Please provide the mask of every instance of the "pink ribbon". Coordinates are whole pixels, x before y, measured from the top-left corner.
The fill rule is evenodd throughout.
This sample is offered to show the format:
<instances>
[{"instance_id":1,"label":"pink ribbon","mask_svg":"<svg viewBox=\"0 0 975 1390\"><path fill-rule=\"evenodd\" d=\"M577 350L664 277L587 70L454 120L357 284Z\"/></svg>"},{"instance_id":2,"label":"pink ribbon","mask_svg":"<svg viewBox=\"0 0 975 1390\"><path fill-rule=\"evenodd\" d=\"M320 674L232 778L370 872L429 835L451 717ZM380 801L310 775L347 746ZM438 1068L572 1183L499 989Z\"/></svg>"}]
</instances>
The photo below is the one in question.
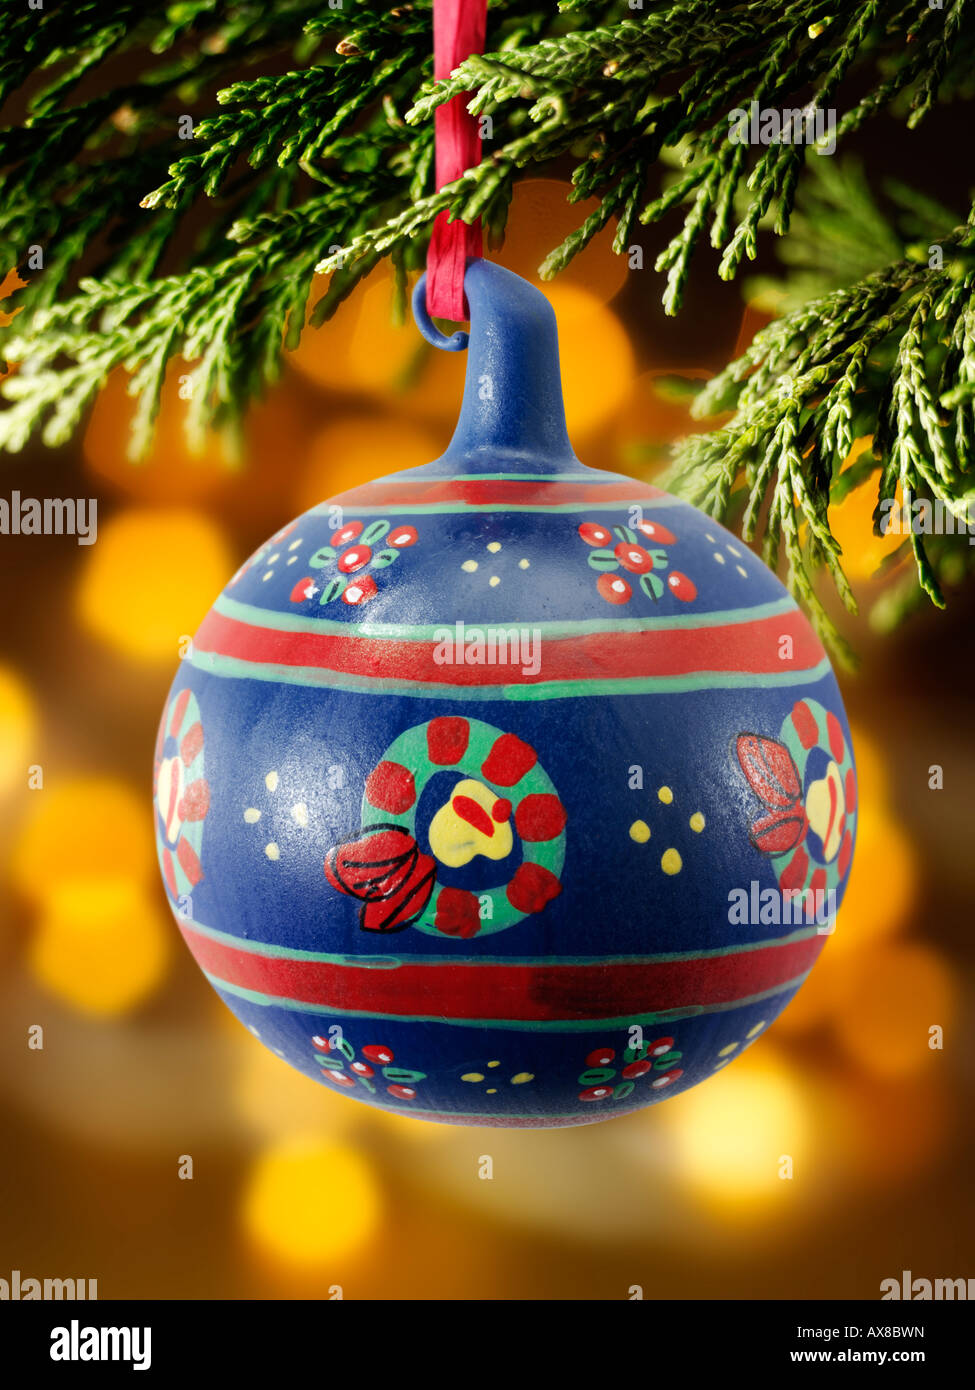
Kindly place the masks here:
<instances>
[{"instance_id":1,"label":"pink ribbon","mask_svg":"<svg viewBox=\"0 0 975 1390\"><path fill-rule=\"evenodd\" d=\"M470 317L463 285L467 259L482 256L482 232L479 218L472 226L459 220L451 221L445 209L435 219L428 253L426 295L428 314L458 323ZM434 77L443 80L472 53L483 51L486 25L486 0L434 0ZM436 181L438 190L480 162L481 150L477 119L466 110L467 94L459 94L435 111Z\"/></svg>"}]
</instances>

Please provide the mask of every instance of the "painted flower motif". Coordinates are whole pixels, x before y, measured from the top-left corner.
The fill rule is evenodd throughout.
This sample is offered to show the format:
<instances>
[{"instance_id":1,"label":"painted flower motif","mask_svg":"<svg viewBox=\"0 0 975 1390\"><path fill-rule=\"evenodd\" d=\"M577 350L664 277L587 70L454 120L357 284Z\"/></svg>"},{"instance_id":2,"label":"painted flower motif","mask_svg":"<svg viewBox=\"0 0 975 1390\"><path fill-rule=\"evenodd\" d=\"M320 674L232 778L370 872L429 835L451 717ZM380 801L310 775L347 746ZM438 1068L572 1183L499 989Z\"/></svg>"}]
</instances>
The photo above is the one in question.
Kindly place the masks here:
<instances>
[{"instance_id":1,"label":"painted flower motif","mask_svg":"<svg viewBox=\"0 0 975 1390\"><path fill-rule=\"evenodd\" d=\"M361 901L360 924L364 930L386 932L402 930L418 918L426 906L433 891L436 875L436 866L432 857L421 853L414 836L401 827L391 823L361 830L358 839L331 848L325 860L325 875L332 887Z\"/></svg>"},{"instance_id":2,"label":"painted flower motif","mask_svg":"<svg viewBox=\"0 0 975 1390\"><path fill-rule=\"evenodd\" d=\"M624 569L637 574L645 574L650 572L654 566L653 560L648 551L639 545L620 541L614 549L614 554L619 563Z\"/></svg>"},{"instance_id":3,"label":"painted flower motif","mask_svg":"<svg viewBox=\"0 0 975 1390\"><path fill-rule=\"evenodd\" d=\"M560 876L565 851L566 809L530 744L491 725L459 716L442 716L402 732L365 779L360 827L328 850L323 868L330 887L359 901L359 926L368 931L387 933L411 927L460 941L501 930L545 909L563 891ZM428 822L417 824L418 805L430 779L447 771L457 776L448 789L446 783ZM452 873L482 859L487 862L486 884L478 891L450 883ZM492 865L510 863L510 875L499 883ZM516 841L520 842L521 856L511 857Z\"/></svg>"},{"instance_id":4,"label":"painted flower motif","mask_svg":"<svg viewBox=\"0 0 975 1390\"><path fill-rule=\"evenodd\" d=\"M766 854L786 853L797 845L805 835L807 824L798 772L787 748L778 742L753 734L741 734L736 741L736 751L739 764L752 789L768 810L755 820L750 828L750 839L757 849Z\"/></svg>"},{"instance_id":5,"label":"painted flower motif","mask_svg":"<svg viewBox=\"0 0 975 1390\"><path fill-rule=\"evenodd\" d=\"M356 544L349 547L340 554L336 562L338 570L345 574L350 574L366 567L372 558L372 549L367 545Z\"/></svg>"},{"instance_id":6,"label":"painted flower motif","mask_svg":"<svg viewBox=\"0 0 975 1390\"><path fill-rule=\"evenodd\" d=\"M618 605L627 603L631 599L633 591L631 584L621 577L606 573L600 576L597 582L597 591L607 602Z\"/></svg>"},{"instance_id":7,"label":"painted flower motif","mask_svg":"<svg viewBox=\"0 0 975 1390\"><path fill-rule=\"evenodd\" d=\"M610 543L612 536L609 529L597 523L582 523L578 528L578 533L585 543L593 547L605 547Z\"/></svg>"},{"instance_id":8,"label":"painted flower motif","mask_svg":"<svg viewBox=\"0 0 975 1390\"><path fill-rule=\"evenodd\" d=\"M753 822L748 835L754 847L771 858L782 890L825 892L845 878L851 859L856 818L857 790L850 749L836 716L815 700L798 700L782 726L779 740L752 733L741 733L735 741L735 753L742 773L764 809Z\"/></svg>"},{"instance_id":9,"label":"painted flower motif","mask_svg":"<svg viewBox=\"0 0 975 1390\"><path fill-rule=\"evenodd\" d=\"M664 546L676 543L677 538L669 529L657 522L641 521L632 528L620 525L611 527L591 521L578 525L578 535L590 549L588 560L590 567L600 572L596 585L597 591L604 600L615 605L626 604L633 598L634 584L656 603L668 592L682 602L692 602L697 596L696 584L685 574L672 569L664 580L663 573L669 569L669 559ZM633 576L633 584L619 573L620 569Z\"/></svg>"},{"instance_id":10,"label":"painted flower motif","mask_svg":"<svg viewBox=\"0 0 975 1390\"><path fill-rule=\"evenodd\" d=\"M189 895L204 876L201 861L203 823L210 808L210 788L204 773L204 732L196 697L185 687L170 701L159 729L154 768L154 790L157 841L162 872L171 897L177 902Z\"/></svg>"},{"instance_id":11,"label":"painted flower motif","mask_svg":"<svg viewBox=\"0 0 975 1390\"><path fill-rule=\"evenodd\" d=\"M316 1035L311 1038L315 1058L321 1068L322 1077L342 1089L351 1090L361 1087L374 1096L382 1082L386 1082L385 1091L396 1100L413 1101L417 1096L416 1084L426 1079L426 1073L395 1066L392 1048L379 1044L367 1044L361 1050L361 1058L344 1035L333 1037Z\"/></svg>"},{"instance_id":12,"label":"painted flower motif","mask_svg":"<svg viewBox=\"0 0 975 1390\"><path fill-rule=\"evenodd\" d=\"M669 529L658 522L644 521L636 523L635 529L643 536L657 545L676 544L677 538Z\"/></svg>"},{"instance_id":13,"label":"painted flower motif","mask_svg":"<svg viewBox=\"0 0 975 1390\"><path fill-rule=\"evenodd\" d=\"M636 1047L628 1046L622 1053L618 1072L616 1050L609 1046L595 1048L585 1057L586 1069L578 1078L578 1083L585 1088L577 1094L580 1102L591 1103L625 1099L634 1091L636 1081L649 1076L650 1089L659 1090L670 1086L683 1075L683 1069L676 1065L682 1058L682 1052L674 1049L674 1037L662 1036Z\"/></svg>"},{"instance_id":14,"label":"painted flower motif","mask_svg":"<svg viewBox=\"0 0 975 1390\"><path fill-rule=\"evenodd\" d=\"M291 603L304 603L315 601L321 606L340 599L347 605L358 606L375 598L379 590L373 574L395 563L403 549L409 548L418 541L418 533L414 527L407 525L392 526L388 520L378 519L366 526L359 520L350 521L334 533L331 543L320 547L308 560L309 568L316 572L304 576L295 584L289 596ZM323 572L334 568L336 573L329 578Z\"/></svg>"}]
</instances>

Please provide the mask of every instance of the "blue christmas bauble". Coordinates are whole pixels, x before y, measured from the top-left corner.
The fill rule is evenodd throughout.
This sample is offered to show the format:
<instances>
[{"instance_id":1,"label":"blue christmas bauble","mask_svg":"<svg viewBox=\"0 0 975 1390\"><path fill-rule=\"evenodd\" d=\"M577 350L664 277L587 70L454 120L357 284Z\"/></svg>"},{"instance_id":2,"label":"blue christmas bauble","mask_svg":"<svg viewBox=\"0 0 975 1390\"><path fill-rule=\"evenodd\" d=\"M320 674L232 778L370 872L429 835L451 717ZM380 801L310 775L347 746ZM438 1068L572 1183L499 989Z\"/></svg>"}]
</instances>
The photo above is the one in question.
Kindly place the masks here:
<instances>
[{"instance_id":1,"label":"blue christmas bauble","mask_svg":"<svg viewBox=\"0 0 975 1390\"><path fill-rule=\"evenodd\" d=\"M553 313L539 293L501 268L475 261L466 272L472 322L464 405L453 443L441 460L341 494L283 528L250 558L215 602L177 673L160 724L155 763L155 820L162 876L179 928L214 989L261 1042L318 1083L367 1103L437 1121L510 1126L572 1126L625 1113L695 1085L731 1062L765 1031L803 982L830 932L849 872L858 807L850 736L835 678L817 636L777 578L735 537L702 513L652 486L581 465L565 436ZM422 310L422 281L415 307L425 333L439 337Z\"/></svg>"}]
</instances>

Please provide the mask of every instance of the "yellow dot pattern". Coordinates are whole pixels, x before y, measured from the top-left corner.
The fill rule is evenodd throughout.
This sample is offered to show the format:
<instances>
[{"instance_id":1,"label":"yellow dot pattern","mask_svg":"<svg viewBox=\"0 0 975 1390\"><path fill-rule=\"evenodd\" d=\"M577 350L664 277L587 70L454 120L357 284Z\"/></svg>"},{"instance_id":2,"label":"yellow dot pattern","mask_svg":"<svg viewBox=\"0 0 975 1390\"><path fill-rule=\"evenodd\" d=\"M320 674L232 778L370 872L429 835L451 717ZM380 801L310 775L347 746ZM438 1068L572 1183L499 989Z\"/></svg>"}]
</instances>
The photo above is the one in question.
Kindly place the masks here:
<instances>
[{"instance_id":1,"label":"yellow dot pattern","mask_svg":"<svg viewBox=\"0 0 975 1390\"><path fill-rule=\"evenodd\" d=\"M675 848L668 848L661 857L661 867L664 873L671 876L678 874L681 870L683 866L683 862L679 853Z\"/></svg>"},{"instance_id":2,"label":"yellow dot pattern","mask_svg":"<svg viewBox=\"0 0 975 1390\"><path fill-rule=\"evenodd\" d=\"M683 867L683 859L677 847L670 847L665 850L661 857L660 863L662 871L670 877L679 874ZM631 839L640 844L646 843L651 837L651 830L646 821L640 819L631 823L628 833ZM691 830L699 834L704 830L706 823L704 814L698 810L690 815L688 823ZM667 785L661 785L657 791L658 801L664 805L672 805L675 799L673 789Z\"/></svg>"},{"instance_id":3,"label":"yellow dot pattern","mask_svg":"<svg viewBox=\"0 0 975 1390\"><path fill-rule=\"evenodd\" d=\"M520 1085L528 1083L535 1079L535 1074L525 1071L517 1073L510 1078L510 1085ZM472 1071L462 1074L461 1080L468 1083L482 1083L486 1078L483 1072ZM492 1060L487 1063L488 1068L496 1068L500 1066L500 1060ZM490 1095L497 1094L498 1087L488 1087L484 1093Z\"/></svg>"}]
</instances>

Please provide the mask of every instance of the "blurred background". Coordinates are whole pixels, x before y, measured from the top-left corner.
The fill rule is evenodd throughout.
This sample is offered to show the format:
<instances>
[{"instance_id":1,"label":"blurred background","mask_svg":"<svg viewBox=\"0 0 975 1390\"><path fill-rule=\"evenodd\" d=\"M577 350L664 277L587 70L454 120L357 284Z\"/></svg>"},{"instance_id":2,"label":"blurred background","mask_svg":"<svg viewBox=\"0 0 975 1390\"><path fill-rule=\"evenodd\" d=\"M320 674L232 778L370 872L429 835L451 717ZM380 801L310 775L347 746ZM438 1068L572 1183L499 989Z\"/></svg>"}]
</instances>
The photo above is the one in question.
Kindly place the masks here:
<instances>
[{"instance_id":1,"label":"blurred background","mask_svg":"<svg viewBox=\"0 0 975 1390\"><path fill-rule=\"evenodd\" d=\"M325 1297L339 1284L348 1298L625 1298L634 1284L649 1298L877 1298L887 1276L970 1276L973 1085L972 599L962 596L879 640L864 621L836 615L863 664L841 680L855 738L862 815L850 889L835 934L805 988L767 1036L705 1085L631 1117L564 1131L466 1130L383 1114L313 1086L253 1040L222 1006L178 938L154 864L150 786L154 733L179 650L242 559L293 515L351 485L435 458L447 444L460 402L464 356L435 352L391 318L392 280L381 267L322 330L308 329L278 384L251 413L239 444L214 438L194 457L183 440L179 368L172 371L152 455L135 465L126 456L130 404L123 377L109 380L76 447L3 460L4 496L98 497L98 544L84 548L65 536L1 538L0 799L3 893L0 902L0 1276L97 1278L100 1297ZM707 378L749 340L763 316L702 266L680 319L663 319L658 277L610 254L608 230L547 290L558 315L569 434L589 465L654 477L672 440L697 428L671 378ZM530 278L546 252L584 216L555 179L519 184L499 262ZM869 536L869 488L845 502L836 523L846 569L865 608L893 575L875 576L889 543ZM27 1046L31 1026L43 1025L44 1049ZM493 1156L493 1180L478 1177L480 1156ZM943 767L943 790L928 787L931 765ZM779 1178L780 1155L792 1156L793 1178ZM928 1047L929 1028L943 1028L943 1049ZM193 1159L192 1181L177 1177L185 1155Z\"/></svg>"}]
</instances>

